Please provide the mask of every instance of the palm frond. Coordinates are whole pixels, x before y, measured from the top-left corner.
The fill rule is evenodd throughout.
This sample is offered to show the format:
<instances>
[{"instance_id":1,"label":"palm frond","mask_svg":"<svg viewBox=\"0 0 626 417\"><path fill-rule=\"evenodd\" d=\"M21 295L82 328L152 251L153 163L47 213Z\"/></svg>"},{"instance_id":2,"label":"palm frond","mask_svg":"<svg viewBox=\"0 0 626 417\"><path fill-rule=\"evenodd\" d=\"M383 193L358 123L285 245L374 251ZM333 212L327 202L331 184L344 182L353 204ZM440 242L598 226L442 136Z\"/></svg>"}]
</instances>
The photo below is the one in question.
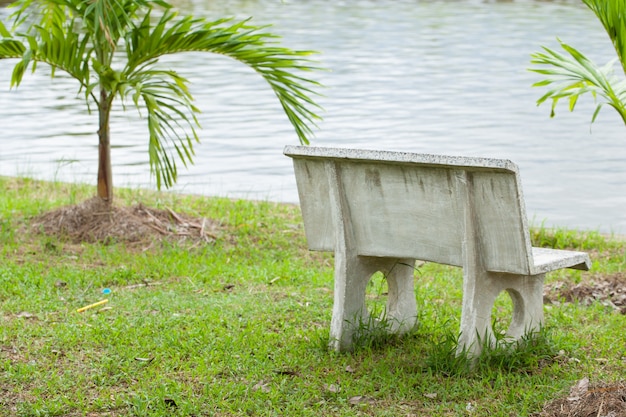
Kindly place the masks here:
<instances>
[{"instance_id":1,"label":"palm frond","mask_svg":"<svg viewBox=\"0 0 626 417\"><path fill-rule=\"evenodd\" d=\"M18 58L22 57L26 49L22 42L14 38L1 21L0 22L0 36L2 37L0 40L0 59L13 58Z\"/></svg>"},{"instance_id":2,"label":"palm frond","mask_svg":"<svg viewBox=\"0 0 626 417\"><path fill-rule=\"evenodd\" d=\"M532 85L536 87L551 87L537 102L538 106L549 99L552 99L551 117L555 116L555 108L560 99L567 99L569 103L569 108L572 112L580 96L590 92L594 98L601 97L620 114L626 124L626 102L622 99L626 94L626 85L614 76L612 62L600 68L590 60L582 53L573 47L559 40L561 46L566 54L559 53L549 48L544 47L544 52L539 52L531 55L531 64L540 65L529 70L544 75L544 79ZM595 120L602 106L598 104L593 114L591 122Z\"/></svg>"},{"instance_id":3,"label":"palm frond","mask_svg":"<svg viewBox=\"0 0 626 417\"><path fill-rule=\"evenodd\" d=\"M131 97L137 108L144 107L147 115L149 134L149 158L151 171L155 176L157 183L157 187L165 186L170 188L176 181L177 177L176 158L186 166L191 163L194 153L193 144L199 140L196 128L199 124L196 115L199 111L193 104L193 98L188 89L188 81L173 71L153 69L135 74L133 78L126 79L124 90L124 97Z\"/></svg>"},{"instance_id":4,"label":"palm frond","mask_svg":"<svg viewBox=\"0 0 626 417\"><path fill-rule=\"evenodd\" d=\"M315 52L309 51L296 51L276 46L276 36L263 31L263 27L251 26L247 20L232 23L227 19L212 22L192 17L177 18L177 13L167 9L156 23L152 24L149 13L126 38L126 50L128 61L127 70L129 74L142 70L161 56L168 54L197 51L211 52L228 56L248 65L264 77L275 93L302 143L308 143L308 138L313 132L311 127L320 119L315 109L319 109L311 97L314 93L311 88L320 84L298 74L319 69L309 58Z\"/></svg>"},{"instance_id":5,"label":"palm frond","mask_svg":"<svg viewBox=\"0 0 626 417\"><path fill-rule=\"evenodd\" d=\"M587 7L593 11L602 24L610 38L621 63L623 71L626 75L626 3L622 0L583 0Z\"/></svg>"},{"instance_id":6,"label":"palm frond","mask_svg":"<svg viewBox=\"0 0 626 417\"><path fill-rule=\"evenodd\" d=\"M53 69L52 77L56 69L61 69L77 80L84 89L89 83L90 70L85 57L89 55L89 38L54 23L49 27L33 26L33 32L25 37L29 46L28 53L23 55L20 67L14 74L12 82L15 86L20 84L23 74L31 62L40 62L48 64Z\"/></svg>"},{"instance_id":7,"label":"palm frond","mask_svg":"<svg viewBox=\"0 0 626 417\"><path fill-rule=\"evenodd\" d=\"M63 22L67 17L65 8L57 7L57 4L52 0L18 0L7 7L17 9L12 12L13 26L16 28L30 23L30 25L35 24L46 27L52 24L52 22Z\"/></svg>"}]
</instances>

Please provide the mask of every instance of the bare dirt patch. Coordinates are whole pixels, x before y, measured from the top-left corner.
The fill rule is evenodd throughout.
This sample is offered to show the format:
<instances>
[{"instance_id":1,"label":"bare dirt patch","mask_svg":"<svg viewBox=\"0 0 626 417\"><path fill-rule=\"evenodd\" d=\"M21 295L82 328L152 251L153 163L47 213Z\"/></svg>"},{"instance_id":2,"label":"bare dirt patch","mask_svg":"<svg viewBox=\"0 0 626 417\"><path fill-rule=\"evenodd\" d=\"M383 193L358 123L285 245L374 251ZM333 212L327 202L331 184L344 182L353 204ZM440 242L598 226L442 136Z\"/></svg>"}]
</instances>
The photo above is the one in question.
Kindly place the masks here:
<instances>
[{"instance_id":1,"label":"bare dirt patch","mask_svg":"<svg viewBox=\"0 0 626 417\"><path fill-rule=\"evenodd\" d=\"M594 385L589 385L589 379L584 378L571 388L569 395L550 401L536 417L621 417L626 416L626 382L611 383L599 382ZM544 293L544 302L549 304L576 303L587 305L598 302L622 314L626 314L626 273L616 273L607 275L597 275L577 284L559 281L545 286Z\"/></svg>"},{"instance_id":2,"label":"bare dirt patch","mask_svg":"<svg viewBox=\"0 0 626 417\"><path fill-rule=\"evenodd\" d=\"M562 302L575 302L585 305L589 305L594 302L599 302L614 309L622 314L626 314L626 274L622 273L615 273L615 274L596 276L583 282L576 284L569 282L557 282L547 285L544 290L544 302L551 304L558 304Z\"/></svg>"},{"instance_id":3,"label":"bare dirt patch","mask_svg":"<svg viewBox=\"0 0 626 417\"><path fill-rule=\"evenodd\" d=\"M69 240L75 243L85 242L118 243L140 243L163 240L187 241L194 243L215 241L220 228L219 223L211 219L195 217L177 213L170 209L160 209L150 208L140 204L129 207L108 206L102 199L95 197L77 205L63 207L43 214L34 219L31 227L36 232Z\"/></svg>"},{"instance_id":4,"label":"bare dirt patch","mask_svg":"<svg viewBox=\"0 0 626 417\"><path fill-rule=\"evenodd\" d=\"M622 382L611 384L607 384L601 383L591 386L588 378L584 378L571 387L569 395L554 400L548 403L537 417L619 417L626 416L626 383Z\"/></svg>"}]
</instances>

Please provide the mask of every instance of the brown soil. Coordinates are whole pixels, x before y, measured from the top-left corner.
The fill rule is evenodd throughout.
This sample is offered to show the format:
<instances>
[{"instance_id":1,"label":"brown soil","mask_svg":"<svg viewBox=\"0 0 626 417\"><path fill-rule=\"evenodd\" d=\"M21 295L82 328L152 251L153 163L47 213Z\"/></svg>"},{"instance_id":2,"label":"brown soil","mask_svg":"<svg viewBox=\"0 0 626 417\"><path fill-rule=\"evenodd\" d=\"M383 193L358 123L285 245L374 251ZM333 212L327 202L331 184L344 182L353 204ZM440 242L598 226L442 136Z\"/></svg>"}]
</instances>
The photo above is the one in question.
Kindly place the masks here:
<instances>
[{"instance_id":1,"label":"brown soil","mask_svg":"<svg viewBox=\"0 0 626 417\"><path fill-rule=\"evenodd\" d=\"M604 384L598 384L590 387L588 378L584 378L572 387L568 396L551 401L544 408L536 417L621 417L626 416L626 383L622 382L610 385Z\"/></svg>"},{"instance_id":2,"label":"brown soil","mask_svg":"<svg viewBox=\"0 0 626 417\"><path fill-rule=\"evenodd\" d=\"M113 243L118 242L135 244L155 241L168 240L199 242L210 242L215 240L220 225L211 219L199 218L176 213L170 209L163 210L146 207L140 204L130 207L109 206L102 199L95 197L77 205L68 206L45 213L33 220L32 226L35 231L48 235L70 240L75 243L86 242L92 242Z\"/></svg>"},{"instance_id":3,"label":"brown soil","mask_svg":"<svg viewBox=\"0 0 626 417\"><path fill-rule=\"evenodd\" d=\"M600 382L591 386L588 379L584 378L571 388L569 395L550 401L536 417L626 417L626 382L621 382L610 384ZM626 314L626 273L616 273L609 275L595 276L583 282L576 284L569 282L556 282L545 286L544 294L544 303L555 304L576 302L584 305L588 305L594 302L599 302L621 314Z\"/></svg>"},{"instance_id":4,"label":"brown soil","mask_svg":"<svg viewBox=\"0 0 626 417\"><path fill-rule=\"evenodd\" d=\"M626 274L620 272L609 275L596 276L578 284L574 284L570 282L557 282L547 285L544 290L544 303L553 304L559 304L563 302L575 302L585 305L589 305L593 302L599 302L609 307L622 314L626 314Z\"/></svg>"}]
</instances>

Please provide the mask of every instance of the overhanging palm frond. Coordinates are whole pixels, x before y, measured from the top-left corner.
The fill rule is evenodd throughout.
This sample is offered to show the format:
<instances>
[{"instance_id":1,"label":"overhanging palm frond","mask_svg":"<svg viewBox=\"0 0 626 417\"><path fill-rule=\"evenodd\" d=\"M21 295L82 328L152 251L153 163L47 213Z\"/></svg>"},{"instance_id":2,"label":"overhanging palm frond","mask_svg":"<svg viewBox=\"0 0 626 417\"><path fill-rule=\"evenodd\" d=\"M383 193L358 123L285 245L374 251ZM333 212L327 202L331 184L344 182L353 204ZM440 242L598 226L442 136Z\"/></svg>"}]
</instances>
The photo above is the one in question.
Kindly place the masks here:
<instances>
[{"instance_id":1,"label":"overhanging palm frond","mask_svg":"<svg viewBox=\"0 0 626 417\"><path fill-rule=\"evenodd\" d=\"M249 66L261 74L274 90L284 108L294 117L289 119L296 129L301 142L308 143L307 135L312 133L309 123L313 124L321 118L310 108L319 108L310 97L313 92L311 88L320 84L296 74L300 72L316 70L313 62L307 58L315 53L311 51L295 51L275 45L276 36L262 32L264 28L249 25L247 20L228 25L229 19L218 20L214 22L188 17L177 20L174 12L166 10L157 23L151 26L149 14L126 39L129 72L140 71L145 64L153 62L161 56L174 53L198 51L210 52L229 56Z\"/></svg>"},{"instance_id":2,"label":"overhanging palm frond","mask_svg":"<svg viewBox=\"0 0 626 417\"><path fill-rule=\"evenodd\" d=\"M144 95L146 88L145 84L140 87L136 80L143 78L143 73L155 71L151 69L161 56L176 53L201 51L225 55L244 63L262 75L272 88L293 127L301 143L308 143L312 128L320 118L314 110L319 108L310 96L314 94L312 87L320 84L297 74L317 69L308 58L314 51L295 51L275 45L276 36L263 32L263 28L250 25L247 21L232 23L228 18L212 22L192 17L178 18L176 13L167 8L155 24L149 12L126 37L127 66L123 71L124 78L132 84L131 89L141 89L141 96L148 108L150 132L150 163L159 185L162 181L168 186L176 177L174 158L167 154L166 142L177 143L174 148L182 162L189 161L193 150L191 137L186 135L179 142L173 129L183 123L197 140L195 129L197 122L185 80L181 78L171 79L166 90L161 92L171 98L178 97L174 107L151 99L151 95ZM185 108L185 113L174 109Z\"/></svg>"},{"instance_id":3,"label":"overhanging palm frond","mask_svg":"<svg viewBox=\"0 0 626 417\"><path fill-rule=\"evenodd\" d=\"M13 58L20 58L24 53L26 49L24 45L20 41L13 38L11 34L0 20L0 59Z\"/></svg>"},{"instance_id":4,"label":"overhanging palm frond","mask_svg":"<svg viewBox=\"0 0 626 417\"><path fill-rule=\"evenodd\" d=\"M22 42L12 39L2 39L0 42L0 59L15 58L21 58L26 49L22 43Z\"/></svg>"},{"instance_id":5,"label":"overhanging palm frond","mask_svg":"<svg viewBox=\"0 0 626 417\"><path fill-rule=\"evenodd\" d=\"M136 107L141 109L141 103L146 108L149 132L149 157L151 169L155 176L159 188L163 185L170 187L176 182L177 176L176 160L170 149L174 150L177 157L186 166L192 162L193 150L193 143L199 140L196 129L199 124L195 114L200 111L191 103L193 99L187 87L187 80L173 71L151 69L143 71L137 74L123 86L125 97L131 96Z\"/></svg>"},{"instance_id":6,"label":"overhanging palm frond","mask_svg":"<svg viewBox=\"0 0 626 417\"><path fill-rule=\"evenodd\" d=\"M52 77L56 69L61 69L80 82L82 88L87 87L89 80L89 63L83 58L88 54L89 44L89 38L85 37L74 31L67 29L73 27L73 21L65 27L56 22L47 27L34 25L29 35L23 35L29 46L27 53L23 53L22 60L15 66L12 78L12 85L19 85L25 72L31 63L35 64L39 62L48 64L52 69Z\"/></svg>"},{"instance_id":7,"label":"overhanging palm frond","mask_svg":"<svg viewBox=\"0 0 626 417\"><path fill-rule=\"evenodd\" d=\"M625 74L626 74L626 2L622 0L582 0L596 15L602 24L610 38L613 44Z\"/></svg>"},{"instance_id":8,"label":"overhanging palm frond","mask_svg":"<svg viewBox=\"0 0 626 417\"><path fill-rule=\"evenodd\" d=\"M66 9L62 7L58 7L58 3L53 0L22 0L12 3L7 7L15 9L11 16L13 20L13 26L16 28L23 26L30 22L30 24L36 24L39 26L48 27L55 22L60 23L64 22L69 17L66 13Z\"/></svg>"},{"instance_id":9,"label":"overhanging palm frond","mask_svg":"<svg viewBox=\"0 0 626 417\"><path fill-rule=\"evenodd\" d=\"M534 87L550 86L550 90L537 101L538 106L550 98L552 101L551 116L555 116L555 108L560 99L567 99L569 103L569 110L573 111L579 97L586 93L590 93L595 98L602 97L606 103L614 108L620 115L626 125L626 107L624 99L626 92L624 83L613 74L614 60L603 67L598 67L582 53L571 46L559 41L561 46L568 54L561 54L549 48L543 47L545 52L532 54L531 64L539 65L543 67L530 68L531 71L544 75L545 79L534 84ZM595 120L604 102L599 102L592 116L592 122Z\"/></svg>"},{"instance_id":10,"label":"overhanging palm frond","mask_svg":"<svg viewBox=\"0 0 626 417\"><path fill-rule=\"evenodd\" d=\"M626 81L615 76L613 70L615 60L602 67L597 66L579 51L559 40L561 47L568 53L564 55L544 47L544 53L536 53L532 55L531 63L543 66L539 68L530 68L530 70L546 76L545 79L534 84L535 87L551 86L551 89L538 100L538 105L549 99L552 99L551 117L554 113L557 102L563 98L568 98L570 111L573 111L579 97L588 92L592 94L594 98L602 97L603 101L598 103L592 117L593 123L605 102L618 112L626 125ZM601 22L613 44L623 72L626 76L626 0L582 0L595 14Z\"/></svg>"}]
</instances>

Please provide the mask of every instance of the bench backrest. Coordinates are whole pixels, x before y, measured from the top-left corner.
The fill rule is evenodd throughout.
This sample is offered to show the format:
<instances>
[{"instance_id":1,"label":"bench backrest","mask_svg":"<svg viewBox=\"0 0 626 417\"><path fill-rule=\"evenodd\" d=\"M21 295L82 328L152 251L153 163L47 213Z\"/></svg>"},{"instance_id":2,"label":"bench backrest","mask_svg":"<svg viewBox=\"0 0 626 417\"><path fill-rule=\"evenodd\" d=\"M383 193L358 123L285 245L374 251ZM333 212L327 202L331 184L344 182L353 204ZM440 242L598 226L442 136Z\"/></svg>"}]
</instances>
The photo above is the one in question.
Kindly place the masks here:
<instances>
[{"instance_id":1,"label":"bench backrest","mask_svg":"<svg viewBox=\"0 0 626 417\"><path fill-rule=\"evenodd\" d=\"M528 274L532 264L532 250L517 165L507 160L359 150L289 146L283 152L293 160L308 245L310 250L333 251L335 247L336 214L332 213L331 194L340 195L343 216L350 221L354 244L359 255L383 257L411 258L463 267L465 248L470 240L473 247L478 247L483 265L488 271Z\"/></svg>"}]
</instances>

